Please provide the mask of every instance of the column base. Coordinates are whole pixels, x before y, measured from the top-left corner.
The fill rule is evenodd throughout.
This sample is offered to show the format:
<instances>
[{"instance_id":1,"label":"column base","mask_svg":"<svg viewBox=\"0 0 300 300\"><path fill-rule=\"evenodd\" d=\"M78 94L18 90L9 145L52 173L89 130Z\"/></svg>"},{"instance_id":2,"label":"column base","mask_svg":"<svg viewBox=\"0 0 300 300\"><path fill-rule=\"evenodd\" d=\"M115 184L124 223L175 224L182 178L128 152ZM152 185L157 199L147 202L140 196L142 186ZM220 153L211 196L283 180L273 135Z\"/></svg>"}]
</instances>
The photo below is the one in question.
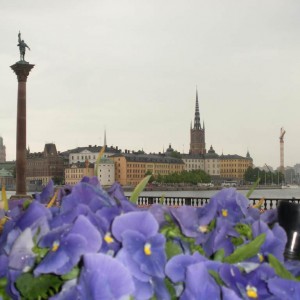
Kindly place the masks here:
<instances>
[{"instance_id":1,"label":"column base","mask_svg":"<svg viewBox=\"0 0 300 300\"><path fill-rule=\"evenodd\" d=\"M33 199L31 195L23 194L25 195L20 194L16 195L18 194L14 195L12 195L9 200L9 201L14 200L19 200L21 199L28 200L26 199L31 200Z\"/></svg>"}]
</instances>

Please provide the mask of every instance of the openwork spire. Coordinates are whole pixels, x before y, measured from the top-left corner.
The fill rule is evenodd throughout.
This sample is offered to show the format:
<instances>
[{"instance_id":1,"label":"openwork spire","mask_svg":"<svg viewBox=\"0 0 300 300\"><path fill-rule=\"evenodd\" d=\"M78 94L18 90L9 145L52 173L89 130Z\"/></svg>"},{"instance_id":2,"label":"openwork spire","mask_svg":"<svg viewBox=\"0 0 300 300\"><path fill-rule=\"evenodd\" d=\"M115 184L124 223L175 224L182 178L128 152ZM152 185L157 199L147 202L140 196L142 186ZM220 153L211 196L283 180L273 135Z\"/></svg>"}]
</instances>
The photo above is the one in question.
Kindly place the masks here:
<instances>
[{"instance_id":1,"label":"openwork spire","mask_svg":"<svg viewBox=\"0 0 300 300\"><path fill-rule=\"evenodd\" d=\"M194 129L201 129L200 118L199 108L198 97L198 92L196 88L196 99L195 114L194 125Z\"/></svg>"}]
</instances>

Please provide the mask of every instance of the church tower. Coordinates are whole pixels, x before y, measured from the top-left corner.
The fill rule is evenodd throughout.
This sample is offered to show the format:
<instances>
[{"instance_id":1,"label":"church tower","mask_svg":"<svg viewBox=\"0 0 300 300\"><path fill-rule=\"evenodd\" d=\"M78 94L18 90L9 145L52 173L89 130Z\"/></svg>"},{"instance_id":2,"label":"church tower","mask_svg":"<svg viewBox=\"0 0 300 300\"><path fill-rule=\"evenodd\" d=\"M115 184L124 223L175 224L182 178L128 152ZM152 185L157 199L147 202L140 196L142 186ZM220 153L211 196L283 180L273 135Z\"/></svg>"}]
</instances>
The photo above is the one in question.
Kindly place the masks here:
<instances>
[{"instance_id":1,"label":"church tower","mask_svg":"<svg viewBox=\"0 0 300 300\"><path fill-rule=\"evenodd\" d=\"M206 153L205 144L205 130L204 121L203 123L203 127L201 127L200 118L199 108L198 97L198 92L196 89L196 100L195 113L194 124L193 128L191 123L190 134L190 149L189 153L192 154L198 154L202 155Z\"/></svg>"}]
</instances>

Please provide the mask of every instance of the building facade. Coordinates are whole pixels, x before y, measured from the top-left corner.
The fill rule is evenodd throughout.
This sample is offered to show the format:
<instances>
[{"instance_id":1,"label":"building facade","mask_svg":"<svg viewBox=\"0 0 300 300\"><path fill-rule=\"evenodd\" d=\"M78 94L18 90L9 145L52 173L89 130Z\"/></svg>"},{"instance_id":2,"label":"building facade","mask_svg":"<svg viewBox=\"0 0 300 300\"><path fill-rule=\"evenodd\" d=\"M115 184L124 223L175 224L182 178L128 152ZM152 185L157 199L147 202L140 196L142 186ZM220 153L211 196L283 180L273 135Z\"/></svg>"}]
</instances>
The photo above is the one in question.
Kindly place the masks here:
<instances>
[{"instance_id":1,"label":"building facade","mask_svg":"<svg viewBox=\"0 0 300 300\"><path fill-rule=\"evenodd\" d=\"M204 156L204 169L206 173L213 177L220 177L221 172L220 169L221 165L220 162L220 158L218 154L215 151L212 146L211 146L207 153Z\"/></svg>"},{"instance_id":2,"label":"building facade","mask_svg":"<svg viewBox=\"0 0 300 300\"><path fill-rule=\"evenodd\" d=\"M253 167L253 161L248 151L246 157L243 157L235 154L233 155L223 155L223 153L220 157L220 173L221 177L225 180L230 180L241 181L244 179L244 175L246 171L249 167Z\"/></svg>"},{"instance_id":3,"label":"building facade","mask_svg":"<svg viewBox=\"0 0 300 300\"><path fill-rule=\"evenodd\" d=\"M147 173L151 173L154 177L160 175L164 176L175 172L179 173L184 170L184 162L180 159L170 157L162 155L148 154L138 154L127 153L123 154L119 154L109 157L114 161L115 167L115 180L119 182L122 185L126 185L135 186L145 177Z\"/></svg>"},{"instance_id":4,"label":"building facade","mask_svg":"<svg viewBox=\"0 0 300 300\"><path fill-rule=\"evenodd\" d=\"M189 154L198 154L202 155L206 153L205 136L205 130L204 121L203 124L203 128L201 125L200 120L200 116L198 98L198 91L196 91L196 101L195 110L194 125L193 127L191 123L190 134L190 147Z\"/></svg>"},{"instance_id":5,"label":"building facade","mask_svg":"<svg viewBox=\"0 0 300 300\"><path fill-rule=\"evenodd\" d=\"M98 168L97 175L98 179L102 186L111 186L115 181L115 168L114 161L108 158L102 158L99 163Z\"/></svg>"},{"instance_id":6,"label":"building facade","mask_svg":"<svg viewBox=\"0 0 300 300\"><path fill-rule=\"evenodd\" d=\"M3 139L0 135L0 163L6 162L6 148L4 144L3 143Z\"/></svg>"},{"instance_id":7,"label":"building facade","mask_svg":"<svg viewBox=\"0 0 300 300\"><path fill-rule=\"evenodd\" d=\"M64 156L68 155L69 159L69 164L79 163L83 163L87 160L91 163L95 163L101 150L102 150L102 146L94 146L90 145L87 147L78 147L74 149L63 152ZM110 146L112 147L105 147L105 151L102 157L105 158L118 153L121 153L121 150L118 149L118 147L114 147Z\"/></svg>"},{"instance_id":8,"label":"building facade","mask_svg":"<svg viewBox=\"0 0 300 300\"><path fill-rule=\"evenodd\" d=\"M188 171L197 170L205 170L205 164L204 155L188 154L182 154L181 156L184 163L184 170Z\"/></svg>"},{"instance_id":9,"label":"building facade","mask_svg":"<svg viewBox=\"0 0 300 300\"><path fill-rule=\"evenodd\" d=\"M87 159L84 163L80 162L71 164L64 170L65 184L68 185L74 185L81 181L83 177L87 176L90 177L94 176L94 164L89 162Z\"/></svg>"},{"instance_id":10,"label":"building facade","mask_svg":"<svg viewBox=\"0 0 300 300\"><path fill-rule=\"evenodd\" d=\"M27 162L26 179L27 183L39 185L45 185L52 179L59 179L63 180L64 176L64 160L62 156L57 152L56 145L52 143L47 143L49 144L45 144L44 151L42 152L33 153L27 152Z\"/></svg>"}]
</instances>

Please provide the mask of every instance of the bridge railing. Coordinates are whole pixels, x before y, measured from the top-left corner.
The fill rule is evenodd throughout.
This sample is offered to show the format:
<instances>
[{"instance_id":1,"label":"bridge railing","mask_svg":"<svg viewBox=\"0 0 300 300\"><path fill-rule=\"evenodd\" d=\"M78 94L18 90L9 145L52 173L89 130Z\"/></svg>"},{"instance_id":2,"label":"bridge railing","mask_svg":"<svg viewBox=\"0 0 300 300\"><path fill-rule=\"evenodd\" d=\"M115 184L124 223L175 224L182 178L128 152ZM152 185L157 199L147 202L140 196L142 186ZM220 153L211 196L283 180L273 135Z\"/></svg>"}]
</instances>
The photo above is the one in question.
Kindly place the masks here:
<instances>
[{"instance_id":1,"label":"bridge railing","mask_svg":"<svg viewBox=\"0 0 300 300\"><path fill-rule=\"evenodd\" d=\"M158 204L162 202L163 205L171 206L176 207L180 206L187 205L198 207L202 206L206 204L210 201L210 198L204 197L163 197L163 198L155 196L140 196L137 201L137 205L143 207L147 207L154 204ZM295 203L300 204L300 198L293 198L289 199L285 198L264 198L264 201L260 208L264 210L273 209L277 207L280 201L287 201ZM258 203L262 198L250 198L250 205L252 206Z\"/></svg>"}]
</instances>

